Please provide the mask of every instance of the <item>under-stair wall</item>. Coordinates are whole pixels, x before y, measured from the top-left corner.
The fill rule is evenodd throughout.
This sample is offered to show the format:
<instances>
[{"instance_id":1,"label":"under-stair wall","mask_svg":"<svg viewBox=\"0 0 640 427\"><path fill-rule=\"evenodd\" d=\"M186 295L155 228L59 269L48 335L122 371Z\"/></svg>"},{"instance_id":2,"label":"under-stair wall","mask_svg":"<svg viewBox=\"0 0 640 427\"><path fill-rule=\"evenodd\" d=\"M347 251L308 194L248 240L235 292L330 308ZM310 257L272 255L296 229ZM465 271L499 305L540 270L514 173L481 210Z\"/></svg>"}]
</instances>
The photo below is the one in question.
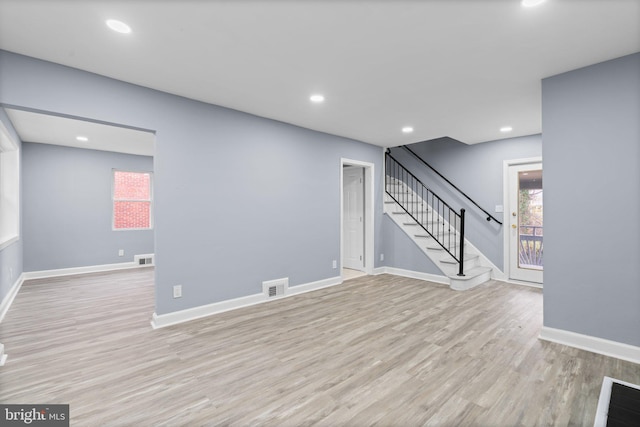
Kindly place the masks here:
<instances>
[{"instance_id":1,"label":"under-stair wall","mask_svg":"<svg viewBox=\"0 0 640 427\"><path fill-rule=\"evenodd\" d=\"M385 265L402 270L415 272L423 274L439 276L443 274L441 270L426 255L399 226L398 227L390 216L384 214L383 223L383 236L385 260Z\"/></svg>"}]
</instances>

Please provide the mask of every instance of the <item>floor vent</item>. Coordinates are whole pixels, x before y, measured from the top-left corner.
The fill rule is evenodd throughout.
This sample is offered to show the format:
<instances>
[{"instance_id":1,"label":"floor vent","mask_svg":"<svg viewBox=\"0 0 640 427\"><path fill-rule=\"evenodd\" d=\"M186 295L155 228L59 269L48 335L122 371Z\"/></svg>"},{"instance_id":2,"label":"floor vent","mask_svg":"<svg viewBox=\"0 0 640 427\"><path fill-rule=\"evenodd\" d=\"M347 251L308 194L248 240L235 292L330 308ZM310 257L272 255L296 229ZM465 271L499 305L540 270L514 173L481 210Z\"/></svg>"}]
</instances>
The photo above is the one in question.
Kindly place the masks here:
<instances>
[{"instance_id":1,"label":"floor vent","mask_svg":"<svg viewBox=\"0 0 640 427\"><path fill-rule=\"evenodd\" d=\"M638 409L640 401L637 394L640 393L640 385L629 383L605 376L603 380L594 423L594 427L620 426L627 425L638 425L632 423L638 420ZM626 396L616 396L616 391L619 392L621 387L626 389ZM623 418L629 416L630 423Z\"/></svg>"},{"instance_id":2,"label":"floor vent","mask_svg":"<svg viewBox=\"0 0 640 427\"><path fill-rule=\"evenodd\" d=\"M154 265L154 258L153 254L146 254L142 255L138 255L134 256L134 261L137 265L141 266L145 266Z\"/></svg>"},{"instance_id":3,"label":"floor vent","mask_svg":"<svg viewBox=\"0 0 640 427\"><path fill-rule=\"evenodd\" d=\"M279 279L268 281L262 283L263 288L263 292L267 299L275 298L280 297L286 295L288 287L288 278L282 278L284 279Z\"/></svg>"}]
</instances>

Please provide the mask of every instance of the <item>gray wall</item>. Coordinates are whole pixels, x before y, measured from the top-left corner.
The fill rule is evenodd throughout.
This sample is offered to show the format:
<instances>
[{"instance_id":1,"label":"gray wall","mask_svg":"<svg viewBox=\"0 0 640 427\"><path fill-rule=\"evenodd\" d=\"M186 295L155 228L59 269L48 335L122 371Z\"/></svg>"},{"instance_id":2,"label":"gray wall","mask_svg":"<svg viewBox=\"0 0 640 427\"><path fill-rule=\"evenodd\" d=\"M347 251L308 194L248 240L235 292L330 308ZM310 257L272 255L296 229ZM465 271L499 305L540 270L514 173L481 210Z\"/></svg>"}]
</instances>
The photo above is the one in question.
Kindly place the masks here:
<instances>
[{"instance_id":1,"label":"gray wall","mask_svg":"<svg viewBox=\"0 0 640 427\"><path fill-rule=\"evenodd\" d=\"M0 303L5 297L11 288L17 281L19 277L23 272L23 235L21 231L19 240L6 247L0 251ZM10 121L4 109L0 108L0 119L13 138L16 143L21 147L21 142ZM20 192L22 193L22 184ZM22 197L20 199L22 205Z\"/></svg>"},{"instance_id":2,"label":"gray wall","mask_svg":"<svg viewBox=\"0 0 640 427\"><path fill-rule=\"evenodd\" d=\"M542 83L545 226L544 325L550 327L640 346L640 167L640 54L635 54L545 79Z\"/></svg>"},{"instance_id":3,"label":"gray wall","mask_svg":"<svg viewBox=\"0 0 640 427\"><path fill-rule=\"evenodd\" d=\"M128 262L133 261L133 255L154 253L153 230L112 231L112 170L117 169L142 172L153 171L153 157L23 142L22 158L23 190L24 271L35 271ZM126 256L118 257L118 249L123 249Z\"/></svg>"},{"instance_id":4,"label":"gray wall","mask_svg":"<svg viewBox=\"0 0 640 427\"><path fill-rule=\"evenodd\" d=\"M382 252L385 258L383 262L385 266L437 275L443 275L442 271L424 254L413 241L392 219L385 215L383 221L383 245Z\"/></svg>"},{"instance_id":5,"label":"gray wall","mask_svg":"<svg viewBox=\"0 0 640 427\"><path fill-rule=\"evenodd\" d=\"M532 135L470 145L448 138L422 142L409 145L409 147L500 221L503 222L503 213L495 213L495 205L503 205L503 161L509 160L542 156L542 135ZM469 202L403 148L393 148L392 154L427 186L442 198L453 208L458 210L463 206L466 210L466 238L474 245L498 267L503 270L503 227L493 221L487 223L485 214Z\"/></svg>"},{"instance_id":6,"label":"gray wall","mask_svg":"<svg viewBox=\"0 0 640 427\"><path fill-rule=\"evenodd\" d=\"M0 102L14 105L137 127L156 131L156 151L154 157L155 236L156 272L156 313L161 314L261 292L261 281L288 276L292 286L337 276L340 272L332 268L332 260L339 260L340 177L342 157L375 163L376 174L375 259L379 259L382 222L382 194L380 188L383 149L368 144L308 130L212 105L201 103L54 64L0 51ZM183 284L183 299L172 299L172 286Z\"/></svg>"}]
</instances>

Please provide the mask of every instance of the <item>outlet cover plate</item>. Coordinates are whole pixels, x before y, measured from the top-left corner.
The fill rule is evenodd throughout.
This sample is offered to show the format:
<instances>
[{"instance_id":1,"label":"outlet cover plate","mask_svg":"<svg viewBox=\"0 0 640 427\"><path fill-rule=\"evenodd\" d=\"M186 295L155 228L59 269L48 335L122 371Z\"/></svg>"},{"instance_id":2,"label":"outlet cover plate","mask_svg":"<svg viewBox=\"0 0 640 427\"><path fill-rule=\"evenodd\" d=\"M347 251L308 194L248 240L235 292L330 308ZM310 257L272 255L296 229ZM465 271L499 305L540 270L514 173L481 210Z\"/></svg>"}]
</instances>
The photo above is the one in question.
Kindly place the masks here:
<instances>
[{"instance_id":1,"label":"outlet cover plate","mask_svg":"<svg viewBox=\"0 0 640 427\"><path fill-rule=\"evenodd\" d=\"M173 298L181 298L182 296L182 285L175 285L173 288Z\"/></svg>"}]
</instances>

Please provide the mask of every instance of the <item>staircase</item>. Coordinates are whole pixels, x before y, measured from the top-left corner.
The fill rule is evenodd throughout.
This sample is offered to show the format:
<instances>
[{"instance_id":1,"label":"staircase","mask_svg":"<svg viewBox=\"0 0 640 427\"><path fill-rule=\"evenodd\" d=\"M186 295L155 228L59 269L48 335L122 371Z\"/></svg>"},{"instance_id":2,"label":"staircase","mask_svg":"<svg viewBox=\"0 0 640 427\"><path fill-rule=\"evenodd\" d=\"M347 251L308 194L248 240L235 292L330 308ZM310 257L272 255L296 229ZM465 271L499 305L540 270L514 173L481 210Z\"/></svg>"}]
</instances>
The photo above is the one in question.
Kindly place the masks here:
<instances>
[{"instance_id":1,"label":"staircase","mask_svg":"<svg viewBox=\"0 0 640 427\"><path fill-rule=\"evenodd\" d=\"M459 213L454 210L439 197L432 192L387 152L386 157L386 173L384 211L415 243L449 280L450 287L455 290L468 290L491 279L492 268L489 260L469 242L464 237L464 209Z\"/></svg>"}]
</instances>

